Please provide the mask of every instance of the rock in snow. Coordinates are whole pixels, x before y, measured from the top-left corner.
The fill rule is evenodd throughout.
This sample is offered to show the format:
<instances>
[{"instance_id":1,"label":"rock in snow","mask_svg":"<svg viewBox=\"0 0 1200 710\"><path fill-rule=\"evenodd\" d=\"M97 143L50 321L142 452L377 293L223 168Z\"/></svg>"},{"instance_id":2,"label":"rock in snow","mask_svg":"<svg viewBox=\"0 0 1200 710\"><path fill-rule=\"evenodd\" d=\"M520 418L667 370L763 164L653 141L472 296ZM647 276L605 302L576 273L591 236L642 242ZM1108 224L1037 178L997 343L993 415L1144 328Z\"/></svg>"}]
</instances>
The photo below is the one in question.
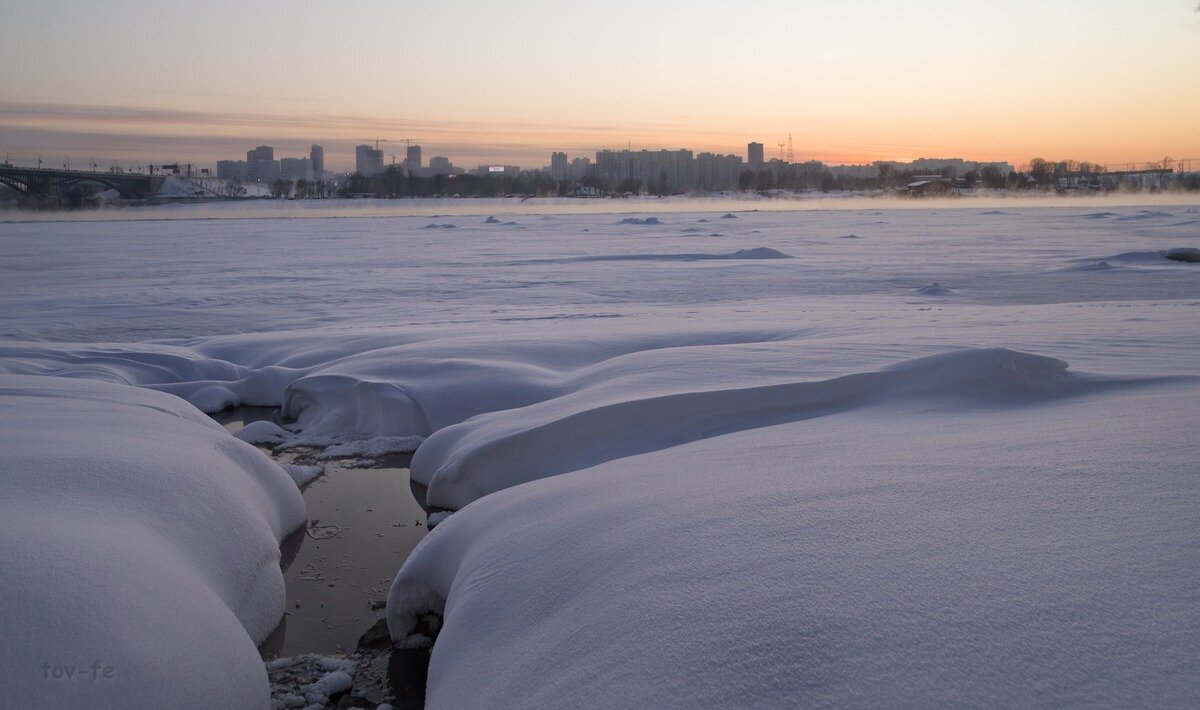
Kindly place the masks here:
<instances>
[{"instance_id":1,"label":"rock in snow","mask_svg":"<svg viewBox=\"0 0 1200 710\"><path fill-rule=\"evenodd\" d=\"M1168 259L1176 261L1191 263L1200 263L1200 249L1194 248L1179 247L1166 250L1163 255Z\"/></svg>"},{"instance_id":2,"label":"rock in snow","mask_svg":"<svg viewBox=\"0 0 1200 710\"><path fill-rule=\"evenodd\" d=\"M296 485L281 467L250 445L237 440L190 405L171 395L122 385L63 378L0 375L0 526L0 625L6 662L0 664L1 704L17 707L95 707L266 706L268 683L255 646L275 627L283 613L284 593L278 546L281 539L304 522L304 507Z\"/></svg>"}]
</instances>

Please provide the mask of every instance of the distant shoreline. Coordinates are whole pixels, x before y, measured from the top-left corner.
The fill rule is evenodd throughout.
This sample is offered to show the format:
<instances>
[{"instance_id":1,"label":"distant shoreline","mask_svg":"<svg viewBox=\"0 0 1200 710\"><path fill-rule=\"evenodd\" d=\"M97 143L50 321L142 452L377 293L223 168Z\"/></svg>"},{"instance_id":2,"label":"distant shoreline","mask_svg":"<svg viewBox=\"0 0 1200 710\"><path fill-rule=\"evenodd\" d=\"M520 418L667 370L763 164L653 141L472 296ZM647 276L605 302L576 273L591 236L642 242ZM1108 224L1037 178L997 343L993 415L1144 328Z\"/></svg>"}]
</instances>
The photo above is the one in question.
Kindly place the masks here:
<instances>
[{"instance_id":1,"label":"distant shoreline","mask_svg":"<svg viewBox=\"0 0 1200 710\"><path fill-rule=\"evenodd\" d=\"M818 210L973 209L1081 207L1200 206L1200 192L1119 192L1079 195L994 191L951 197L912 198L883 194L845 191L824 193L725 193L660 197L638 196L619 198L533 197L478 197L290 200L266 198L225 199L200 202L181 200L151 205L124 205L72 210L68 209L42 210L0 209L0 223L214 219L273 219L399 217L417 218L578 214L666 214L701 210L795 212Z\"/></svg>"}]
</instances>

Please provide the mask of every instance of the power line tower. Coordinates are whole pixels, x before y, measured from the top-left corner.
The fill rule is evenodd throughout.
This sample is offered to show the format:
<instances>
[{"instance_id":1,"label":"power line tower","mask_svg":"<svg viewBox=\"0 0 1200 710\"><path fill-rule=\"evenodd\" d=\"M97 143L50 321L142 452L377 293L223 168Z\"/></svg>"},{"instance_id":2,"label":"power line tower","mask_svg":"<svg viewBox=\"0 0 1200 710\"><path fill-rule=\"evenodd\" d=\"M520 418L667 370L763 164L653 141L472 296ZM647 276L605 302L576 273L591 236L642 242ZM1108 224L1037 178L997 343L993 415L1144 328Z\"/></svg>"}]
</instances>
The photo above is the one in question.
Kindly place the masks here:
<instances>
[{"instance_id":1,"label":"power line tower","mask_svg":"<svg viewBox=\"0 0 1200 710\"><path fill-rule=\"evenodd\" d=\"M779 149L779 157L781 161L784 159L784 153L785 143L781 142L781 143L776 144Z\"/></svg>"},{"instance_id":2,"label":"power line tower","mask_svg":"<svg viewBox=\"0 0 1200 710\"><path fill-rule=\"evenodd\" d=\"M787 144L787 157L786 161L789 165L794 163L794 155L792 134L789 133Z\"/></svg>"}]
</instances>

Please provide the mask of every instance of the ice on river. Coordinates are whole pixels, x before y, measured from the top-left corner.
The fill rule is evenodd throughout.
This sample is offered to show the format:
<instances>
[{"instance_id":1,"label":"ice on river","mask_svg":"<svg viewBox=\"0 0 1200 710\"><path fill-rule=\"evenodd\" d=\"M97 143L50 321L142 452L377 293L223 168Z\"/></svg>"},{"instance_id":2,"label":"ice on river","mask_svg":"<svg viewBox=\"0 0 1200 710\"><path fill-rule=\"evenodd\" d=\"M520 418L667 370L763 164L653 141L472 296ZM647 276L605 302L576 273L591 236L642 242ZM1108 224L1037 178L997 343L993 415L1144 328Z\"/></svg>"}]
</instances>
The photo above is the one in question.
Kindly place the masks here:
<instances>
[{"instance_id":1,"label":"ice on river","mask_svg":"<svg viewBox=\"0 0 1200 710\"><path fill-rule=\"evenodd\" d=\"M196 505L227 526L207 539L247 541L193 552L194 536L149 561L125 552L117 534L90 536L86 554L22 551L23 572L7 581L29 618L57 618L53 648L121 631L129 649L173 647L175 625L123 628L115 616L62 615L63 599L82 598L146 622L190 597L141 595L136 606L120 600L117 581L79 597L77 580L116 554L142 580L159 564L190 575L212 555L234 555L220 578L254 590L280 532L299 517L292 478L230 435L195 422L198 413L242 404L280 407L285 420L242 435L270 446L323 445L325 458L417 447L412 468L440 522L397 574L387 607L392 638L403 646L428 641L430 611L445 618L433 646L427 699L432 706L603 704L666 705L1195 704L1200 701L1200 607L1195 601L1200 470L1191 445L1200 414L1200 265L1189 260L1200 239L1186 205L1126 206L1097 200L1087 206L907 209L747 212L692 202L659 217L523 211L520 230L496 228L514 212L489 201L474 215L444 211L399 217L0 224L6 286L0 293L0 373L26 390L55 389L54 423L6 415L3 433L28 464L6 469L1 495L44 485L81 500L106 499L106 484L90 474L45 475L59 457L158 478L157 493L175 490L178 476L199 487L192 496L145 508L146 524L168 533ZM216 600L175 612L170 624L210 624L242 639L219 657L189 638L192 667L245 679L223 688L252 706L266 696L266 680L251 644L271 622L266 593L246 611L207 580ZM3 670L29 699L53 702L60 687L40 684L17 660L50 654L27 629L4 649ZM86 404L92 392L168 404L125 419ZM228 500L222 487L246 478L246 465L283 497ZM4 517L12 539L46 539L41 517ZM93 518L54 502L57 517L83 529ZM159 659L127 656L130 674L157 672ZM153 692L153 687L114 683L112 699ZM721 219L720 237L685 227ZM190 447L238 453L234 465Z\"/></svg>"}]
</instances>

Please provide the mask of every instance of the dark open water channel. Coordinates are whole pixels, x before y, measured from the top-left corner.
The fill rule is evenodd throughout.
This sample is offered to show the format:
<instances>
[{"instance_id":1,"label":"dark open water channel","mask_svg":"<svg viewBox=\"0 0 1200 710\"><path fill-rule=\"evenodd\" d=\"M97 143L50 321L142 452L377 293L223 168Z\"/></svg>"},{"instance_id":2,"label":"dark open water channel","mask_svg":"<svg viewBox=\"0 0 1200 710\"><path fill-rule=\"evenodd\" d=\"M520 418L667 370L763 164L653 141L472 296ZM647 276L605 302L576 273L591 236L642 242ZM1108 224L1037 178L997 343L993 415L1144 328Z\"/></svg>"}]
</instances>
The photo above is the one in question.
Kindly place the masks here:
<instances>
[{"instance_id":1,"label":"dark open water channel","mask_svg":"<svg viewBox=\"0 0 1200 710\"><path fill-rule=\"evenodd\" d=\"M392 703L396 707L422 707L427 659L426 651L399 651L378 640L388 589L397 570L427 531L427 513L417 501L424 498L420 486L409 483L410 454L382 457L373 468L356 468L348 461L325 461L325 473L301 488L309 519L304 528L287 537L281 545L281 562L286 588L285 616L278 627L259 647L264 660L308 654L350 656L357 652L363 667L355 677L354 690L366 690L371 701ZM233 433L255 420L278 421L278 409L240 406L214 415L214 419ZM291 451L273 457L282 463L312 464L311 452ZM374 626L375 643L360 649L359 641Z\"/></svg>"}]
</instances>

